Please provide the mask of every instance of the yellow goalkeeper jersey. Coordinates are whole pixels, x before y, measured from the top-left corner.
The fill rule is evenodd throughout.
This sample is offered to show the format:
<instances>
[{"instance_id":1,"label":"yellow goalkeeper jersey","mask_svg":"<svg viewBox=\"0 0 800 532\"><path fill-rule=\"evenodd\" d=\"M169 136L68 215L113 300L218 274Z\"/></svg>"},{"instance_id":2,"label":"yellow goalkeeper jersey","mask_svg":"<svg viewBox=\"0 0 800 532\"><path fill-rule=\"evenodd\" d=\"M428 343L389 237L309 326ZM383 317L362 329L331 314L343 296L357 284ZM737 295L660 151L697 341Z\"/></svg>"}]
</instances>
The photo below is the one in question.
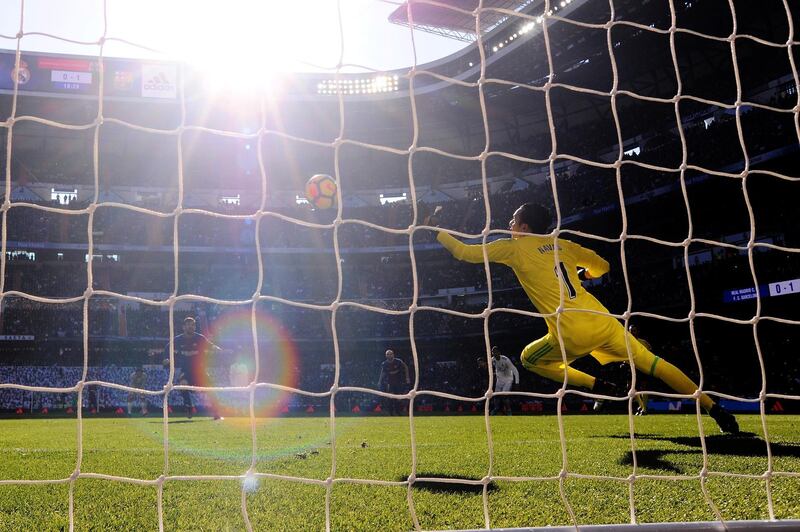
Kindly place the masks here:
<instances>
[{"instance_id":1,"label":"yellow goalkeeper jersey","mask_svg":"<svg viewBox=\"0 0 800 532\"><path fill-rule=\"evenodd\" d=\"M511 267L526 293L538 311L545 316L548 329L557 338L556 313L561 301L561 290L563 289L563 309L583 309L608 313L607 309L592 295L583 288L578 277L577 268L585 268L592 277L599 277L609 271L609 263L593 251L565 239L558 239L558 265L555 261L555 244L553 238L527 234L514 239L498 239L486 245L488 260ZM609 317L592 313L567 311L562 314L560 326L562 338L570 339L569 344L582 344L581 339L596 333L598 326L605 325ZM467 245L441 230L436 238L456 259L473 263L484 263L483 245Z\"/></svg>"}]
</instances>

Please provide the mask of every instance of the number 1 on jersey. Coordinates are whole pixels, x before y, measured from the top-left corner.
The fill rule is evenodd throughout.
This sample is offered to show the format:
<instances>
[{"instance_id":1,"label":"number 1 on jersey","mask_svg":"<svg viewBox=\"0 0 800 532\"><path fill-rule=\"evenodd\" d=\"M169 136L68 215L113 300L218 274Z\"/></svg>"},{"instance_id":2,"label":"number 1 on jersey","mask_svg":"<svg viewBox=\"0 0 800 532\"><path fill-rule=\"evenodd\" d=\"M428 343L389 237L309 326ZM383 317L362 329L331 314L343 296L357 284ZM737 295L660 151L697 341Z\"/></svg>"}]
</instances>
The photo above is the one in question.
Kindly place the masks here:
<instances>
[{"instance_id":1,"label":"number 1 on jersey","mask_svg":"<svg viewBox=\"0 0 800 532\"><path fill-rule=\"evenodd\" d=\"M554 270L556 277L561 279L564 284L566 288L568 293L569 299L575 299L577 296L577 292L575 288L572 284L568 275L567 270L565 264L561 261L558 266L554 267Z\"/></svg>"}]
</instances>

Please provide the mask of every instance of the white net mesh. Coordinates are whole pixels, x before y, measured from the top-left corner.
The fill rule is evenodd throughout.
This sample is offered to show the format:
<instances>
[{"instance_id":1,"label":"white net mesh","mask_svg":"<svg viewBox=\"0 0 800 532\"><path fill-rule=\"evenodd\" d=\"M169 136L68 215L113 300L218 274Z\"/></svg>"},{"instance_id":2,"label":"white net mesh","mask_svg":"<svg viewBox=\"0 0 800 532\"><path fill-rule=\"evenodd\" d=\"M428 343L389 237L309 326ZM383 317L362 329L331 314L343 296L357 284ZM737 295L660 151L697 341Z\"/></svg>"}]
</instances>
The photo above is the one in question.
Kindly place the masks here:
<instances>
[{"instance_id":1,"label":"white net mesh","mask_svg":"<svg viewBox=\"0 0 800 532\"><path fill-rule=\"evenodd\" d=\"M475 19L478 52L477 79L451 77L414 66L406 73L413 142L406 150L346 138L348 95L338 92L339 136L331 143L302 138L268 127L264 101L261 105L259 130L249 133L188 125L182 74L178 93L182 111L180 124L175 129L154 129L104 114L104 45L116 39L104 31L93 44L99 45L99 93L96 116L88 123L76 125L18 113L19 85L16 77L11 110L2 126L7 133L5 183L0 298L23 298L47 305L82 304L84 361L78 385L61 388L0 383L0 388L77 395L77 461L70 477L44 480L0 479L0 484L69 484L69 530L75 527L74 491L77 479L99 479L157 487L159 530L164 530L164 483L170 481L273 479L309 484L325 489L325 527L330 530L332 489L338 484L361 484L406 488L409 513L415 529L423 528L415 506L414 485L424 482L478 486L482 489L484 527L492 528L488 488L497 481L518 482L558 481L561 499L572 523L579 524L564 484L570 478L621 482L628 486L630 524L639 522L634 490L636 482L699 480L706 503L718 521L724 517L705 486L714 477L746 478L764 482L769 520L776 519L771 485L774 478L800 476L797 472L776 470L770 446L766 407L768 400L800 400L798 395L769 393L759 339L759 324L768 321L797 326L800 320L761 315L761 293L756 289L756 312L749 320L696 311L689 248L700 244L747 254L754 287L759 285L754 256L760 250L768 249L794 255L800 248L757 241L755 219L747 183L762 176L797 182L799 178L773 171L752 169L742 124L743 109L758 109L792 116L796 137L800 139L799 100L789 108L744 99L736 48L746 41L786 52L795 88L799 83L793 50L797 44L789 2L784 0L775 15L783 19L789 29L785 42L774 42L737 31L736 3L727 4L733 27L729 35L716 36L677 26L675 1L664 3L671 20L669 27L658 27L619 18L613 0L608 1L607 21L585 23L569 16L571 2L546 2L524 12L479 4L473 9L459 9L448 4L419 0L413 4L435 6ZM504 313L542 319L543 314L495 306L488 256L484 266L489 300L482 312L472 313L420 304L420 284L414 236L425 229L415 207L413 223L405 229L395 229L363 220L345 218L342 198L351 192L339 165L341 149L352 146L407 158L409 199L416 205L414 159L425 153L479 164L485 221L481 231L473 234L451 231L455 236L484 242L509 232L490 228L492 213L489 159L497 156L548 168L557 221L554 237L575 236L619 246L628 307L615 317L627 323L634 316L688 324L700 377L699 389L693 396L650 392L663 398L695 400L704 467L695 475L654 475L639 472L633 410L637 390L635 378L627 400L633 473L626 477L582 474L570 467L562 404L570 394L587 397L598 396L566 388L566 381L556 393L512 392L494 393L491 372L486 394L477 398L420 388L421 363L415 336L415 315L425 311L482 321L487 354L490 346L490 317ZM255 379L245 386L207 387L174 385L176 368L174 342L170 341L168 382L162 390L148 390L89 378L90 301L100 296L169 310L170 338L175 338L176 306L188 301L226 306L247 306L251 311L255 374L260 376L257 305L268 302L330 313L335 369L331 389L318 393ZM95 214L99 207L113 207L172 221L174 291L165 301L94 289L94 261L87 261L85 293L73 298L50 298L7 289L7 230L10 212L25 208L62 215L87 217L88 257L95 255ZM230 301L179 292L180 218L195 214L221 219L254 221L257 235L265 219L274 219L311 228L332 230L337 279L336 296L330 304L319 305L263 293L266 265L260 238L255 239L258 274L257 288L252 297ZM84 395L90 385L163 398L164 470L157 479L143 479L84 471L83 438ZM169 403L176 390L247 392L253 456L248 470L239 475L172 475L170 470ZM95 189L89 207L77 210L12 200L12 151L15 128L26 122L93 133L92 163ZM257 472L256 393L263 388L328 399L332 467L325 480ZM406 481L347 478L337 475L337 393L374 394L382 398L411 400L408 413L412 468ZM177 138L177 207L167 213L119 202L104 201L100 181L100 129L109 123L163 138ZM233 215L185 206L183 136L193 132L257 142L261 203L252 215ZM342 310L348 308L407 318L415 379L410 392L398 396L366 387L341 385L340 341L337 331ZM415 402L428 396L483 405L489 460L483 479L419 477ZM339 200L333 223L313 223L268 209L271 178L265 166L263 144L270 136L333 149ZM556 400L561 456L561 471L555 476L497 476L493 435L489 414L491 398L504 395ZM413 286L410 305L397 311L367 302L349 301L344 298L340 232L350 224L389 234L407 236ZM699 403L700 390L719 398L758 403L767 456L767 470L753 475L716 471L710 467ZM477 91L485 145L478 154L461 155L421 144L415 83L425 77ZM703 366L694 333L694 322L701 317L751 327L760 369L760 394L751 398L705 390ZM625 247L636 240L682 250L691 306L687 316L677 317L650 312L634 312ZM678 175L688 220L688 232L679 242L629 232L622 169L627 165ZM564 161L614 173L622 226L619 236L610 237L562 228L564 216L557 178ZM486 93L498 87L509 87L543 97L549 129L550 153L541 159L493 149ZM749 219L749 238L744 244L695 237L685 174L691 171L730 179L740 184ZM560 151L557 119L553 103L555 91L607 99L613 124L616 156L610 161L597 161ZM681 150L680 164L669 167L625 158L625 140L616 104L620 97L673 106ZM615 30L623 28L667 37L677 89L671 97L650 96L619 88ZM549 72L541 84L486 77L488 57L498 47L481 32L481 17L499 15L542 35ZM608 91L559 82L550 35L556 23L605 32L612 85ZM724 171L691 164L682 106L687 100L734 114L743 164L739 171ZM684 94L675 41L684 34L729 46L736 89L735 102L726 102ZM18 34L0 37L16 41L16 68L27 32L22 6ZM254 529L248 514L247 483L242 482L241 513L248 530ZM336 77L349 65L342 64L347 37L342 27L342 45ZM415 10L407 9L412 29ZM46 35L53 39L69 41L58 35ZM416 33L408 33L413 48Z\"/></svg>"}]
</instances>

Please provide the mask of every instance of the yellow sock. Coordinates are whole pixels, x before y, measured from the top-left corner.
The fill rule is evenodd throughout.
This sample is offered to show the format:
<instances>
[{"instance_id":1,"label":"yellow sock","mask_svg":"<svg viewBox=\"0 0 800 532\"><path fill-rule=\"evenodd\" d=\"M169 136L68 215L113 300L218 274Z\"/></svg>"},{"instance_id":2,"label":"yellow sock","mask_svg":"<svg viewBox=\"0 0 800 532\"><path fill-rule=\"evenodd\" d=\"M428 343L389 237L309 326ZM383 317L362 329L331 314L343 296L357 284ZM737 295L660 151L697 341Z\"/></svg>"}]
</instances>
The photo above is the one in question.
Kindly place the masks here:
<instances>
[{"instance_id":1,"label":"yellow sock","mask_svg":"<svg viewBox=\"0 0 800 532\"><path fill-rule=\"evenodd\" d=\"M638 359L637 364L638 369L661 380L676 392L689 395L694 393L698 389L698 385L693 381L684 373L674 365L648 352L653 357L648 367L640 367ZM700 404L707 412L714 405L714 401L704 393L700 397Z\"/></svg>"},{"instance_id":2,"label":"yellow sock","mask_svg":"<svg viewBox=\"0 0 800 532\"><path fill-rule=\"evenodd\" d=\"M642 411L646 411L647 409L647 405L648 401L647 399L647 395L637 395L636 397L636 401L639 407Z\"/></svg>"}]
</instances>

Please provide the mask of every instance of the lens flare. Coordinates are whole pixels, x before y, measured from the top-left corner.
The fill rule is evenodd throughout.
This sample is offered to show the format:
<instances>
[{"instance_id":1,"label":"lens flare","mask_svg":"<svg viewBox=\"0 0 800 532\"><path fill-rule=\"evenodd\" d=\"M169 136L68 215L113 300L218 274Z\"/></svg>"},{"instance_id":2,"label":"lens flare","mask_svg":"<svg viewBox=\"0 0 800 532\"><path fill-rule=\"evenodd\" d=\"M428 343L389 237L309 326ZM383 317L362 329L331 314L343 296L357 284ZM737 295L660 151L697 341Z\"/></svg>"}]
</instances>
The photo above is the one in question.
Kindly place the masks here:
<instances>
[{"instance_id":1,"label":"lens flare","mask_svg":"<svg viewBox=\"0 0 800 532\"><path fill-rule=\"evenodd\" d=\"M210 341L223 349L223 353L211 353L205 359L209 361L206 368L201 368L196 382L211 387L247 386L253 382L275 384L287 387L296 387L298 379L298 352L290 336L280 321L268 313L258 310L254 315L249 308L241 308L225 312L211 322L207 335ZM262 417L271 417L279 415L287 409L291 398L291 392L262 387L255 392L255 415ZM222 391L206 395L217 412L223 415L249 415L249 391ZM252 324L255 323L258 341L258 375L256 375L256 362L252 331Z\"/></svg>"},{"instance_id":2,"label":"lens flare","mask_svg":"<svg viewBox=\"0 0 800 532\"><path fill-rule=\"evenodd\" d=\"M223 307L219 313L208 317L200 311L198 318L198 331L223 350L202 353L202 362L193 373L195 385L206 387L248 386L253 382L274 384L297 389L299 360L298 351L287 329L276 316L261 308L253 315L250 307ZM196 418L187 424L187 420L181 419L174 422L182 424L169 431L170 451L194 456L239 463L245 468L249 466L252 450L250 444L250 390L235 391L203 392L194 394L195 403L207 413L219 414L227 418L214 429L220 433L220 440L240 442L240 447L236 448L198 439L192 423L212 422L208 419ZM291 404L292 399L298 397L290 392L268 388L258 388L255 394L254 413L260 442L256 457L260 463L327 449L330 434L325 420L317 427L309 427L287 437L297 426L293 421L283 417L290 410L296 414L299 410ZM162 437L159 430L154 430L150 424L142 423L143 435L160 443ZM258 343L259 365L258 376L256 370L252 329L255 322ZM246 491L258 489L258 477L247 477L242 485ZM183 410L176 410L175 415L181 417ZM172 392L175 397L181 396L178 392Z\"/></svg>"},{"instance_id":3,"label":"lens flare","mask_svg":"<svg viewBox=\"0 0 800 532\"><path fill-rule=\"evenodd\" d=\"M244 491L248 493L253 493L257 491L259 486L259 478L249 472L242 480L242 486Z\"/></svg>"}]
</instances>

